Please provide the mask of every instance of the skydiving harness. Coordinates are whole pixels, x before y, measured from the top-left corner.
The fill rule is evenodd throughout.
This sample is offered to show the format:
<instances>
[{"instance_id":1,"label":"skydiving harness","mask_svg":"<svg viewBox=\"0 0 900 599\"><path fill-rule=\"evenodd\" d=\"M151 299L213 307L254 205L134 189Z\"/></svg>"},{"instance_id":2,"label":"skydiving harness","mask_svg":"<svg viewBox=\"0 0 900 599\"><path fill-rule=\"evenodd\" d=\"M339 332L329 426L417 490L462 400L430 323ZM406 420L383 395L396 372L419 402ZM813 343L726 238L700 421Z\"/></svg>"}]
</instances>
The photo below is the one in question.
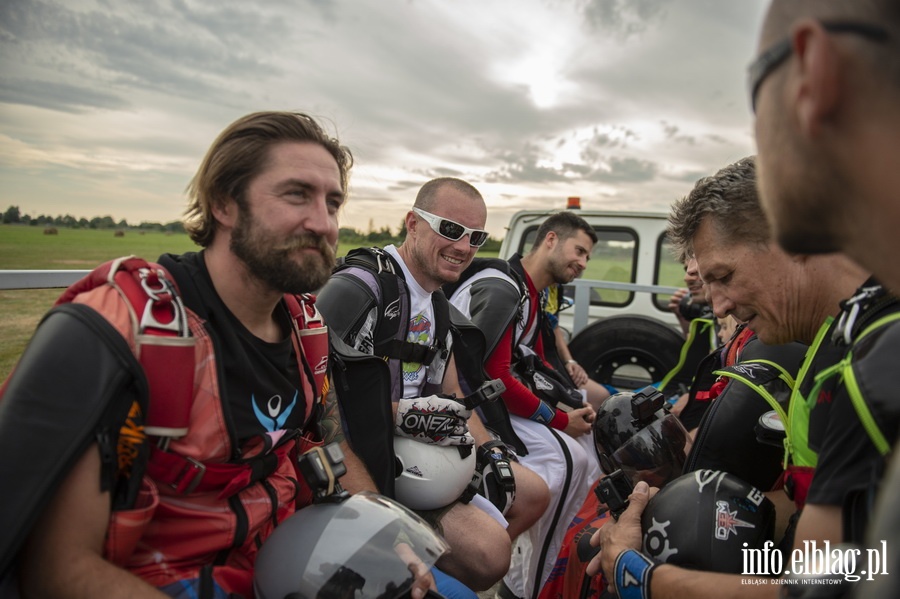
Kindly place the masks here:
<instances>
[{"instance_id":1,"label":"skydiving harness","mask_svg":"<svg viewBox=\"0 0 900 599\"><path fill-rule=\"evenodd\" d=\"M292 443L282 443L271 451L238 463L202 463L192 458L167 451L171 440L187 435L194 395L195 339L190 332L186 310L177 287L164 268L131 255L103 264L66 290L55 305L70 303L80 294L107 283L124 298L134 332L134 350L148 382L147 411L140 436L157 436L157 442L151 446L146 471L152 478L184 494L220 489L220 498L226 498L270 475L292 447ZM328 337L324 322L315 306L313 296L285 294L284 299L291 317L291 325L303 349L303 363L313 391L323 394L327 387ZM109 444L100 439L102 461L111 460Z\"/></svg>"},{"instance_id":2,"label":"skydiving harness","mask_svg":"<svg viewBox=\"0 0 900 599\"><path fill-rule=\"evenodd\" d=\"M149 388L147 413L144 419L143 432L148 435L159 436L164 449L170 438L186 435L192 400L195 364L194 349L195 341L189 329L186 309L176 287L163 269L134 256L127 256L105 263L65 290L54 306L72 302L77 296L102 285L109 285L121 295L128 310L134 333L134 351L146 376Z\"/></svg>"},{"instance_id":3,"label":"skydiving harness","mask_svg":"<svg viewBox=\"0 0 900 599\"><path fill-rule=\"evenodd\" d=\"M856 295L841 302L842 311L835 324L830 316L819 330L798 376L798 384L792 396L787 417L784 421L786 433L785 444L786 489L790 497L803 504L819 456L808 446L810 413L823 387L835 376L838 382L843 382L855 411L871 441L882 456L888 456L891 448L883 433L878 426L861 391L853 367L853 351L863 339L880 328L900 319L899 300L887 293L880 284L863 286ZM816 374L813 387L808 396L804 398L799 393L799 381L803 380L812 361L830 328L832 332L831 340L834 345L850 347L841 360ZM893 309L892 313L880 316L886 309Z\"/></svg>"},{"instance_id":4,"label":"skydiving harness","mask_svg":"<svg viewBox=\"0 0 900 599\"><path fill-rule=\"evenodd\" d=\"M896 311L878 318L878 314L887 307L900 303L897 299L890 295L879 284L862 288L858 294L842 303L843 310L834 329L832 340L836 344L849 346L849 350L841 361L818 374L815 379L816 383L811 396L817 396L819 390L828 379L836 375L842 379L855 410L869 437L881 455L886 457L890 452L891 447L875 421L862 393L852 366L853 352L863 339L878 329L900 319L900 312Z\"/></svg>"},{"instance_id":5,"label":"skydiving harness","mask_svg":"<svg viewBox=\"0 0 900 599\"><path fill-rule=\"evenodd\" d=\"M668 372L656 387L668 394L673 390L667 388L674 378L683 379L682 384L689 383L692 379L695 372L689 372L688 366L693 354L699 350L703 350L700 357L693 365L695 370L702 358L709 353L710 349L717 347L714 341L715 333L715 320L708 318L699 317L690 321L687 337L681 348L677 364ZM673 389L677 388L673 384Z\"/></svg>"},{"instance_id":6,"label":"skydiving harness","mask_svg":"<svg viewBox=\"0 0 900 599\"><path fill-rule=\"evenodd\" d=\"M389 253L380 248L357 248L338 260L333 274L345 272L358 278L366 284L375 296L377 309L383 312L377 321L373 335L373 354L386 359L396 359L403 363L420 363L442 373L450 354L446 341L450 329L449 304L445 296L439 292L432 295L435 323L435 330L431 345L409 342L408 335L410 300L409 293L402 270Z\"/></svg>"}]
</instances>

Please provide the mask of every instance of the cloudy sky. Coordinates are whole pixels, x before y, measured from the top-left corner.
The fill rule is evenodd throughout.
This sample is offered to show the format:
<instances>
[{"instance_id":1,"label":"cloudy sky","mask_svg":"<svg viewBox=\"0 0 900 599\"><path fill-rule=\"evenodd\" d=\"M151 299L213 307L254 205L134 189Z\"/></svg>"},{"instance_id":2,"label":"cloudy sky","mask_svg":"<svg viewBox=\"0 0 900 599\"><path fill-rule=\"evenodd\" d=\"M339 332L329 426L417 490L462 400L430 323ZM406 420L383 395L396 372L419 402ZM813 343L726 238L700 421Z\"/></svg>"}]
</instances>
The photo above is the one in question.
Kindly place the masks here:
<instances>
[{"instance_id":1,"label":"cloudy sky","mask_svg":"<svg viewBox=\"0 0 900 599\"><path fill-rule=\"evenodd\" d=\"M435 176L459 176L478 186L489 205L488 229L500 237L511 213L522 208L564 207L566 196L579 195L585 208L661 210L689 190L695 180L755 150L744 79L767 0L191 0L1 0L0 21L0 211L17 204L27 214L97 216L166 222L181 218L185 187L209 144L223 127L245 113L266 109L302 110L322 119L357 158L342 224L364 230L386 226L396 229L422 183Z\"/></svg>"}]
</instances>

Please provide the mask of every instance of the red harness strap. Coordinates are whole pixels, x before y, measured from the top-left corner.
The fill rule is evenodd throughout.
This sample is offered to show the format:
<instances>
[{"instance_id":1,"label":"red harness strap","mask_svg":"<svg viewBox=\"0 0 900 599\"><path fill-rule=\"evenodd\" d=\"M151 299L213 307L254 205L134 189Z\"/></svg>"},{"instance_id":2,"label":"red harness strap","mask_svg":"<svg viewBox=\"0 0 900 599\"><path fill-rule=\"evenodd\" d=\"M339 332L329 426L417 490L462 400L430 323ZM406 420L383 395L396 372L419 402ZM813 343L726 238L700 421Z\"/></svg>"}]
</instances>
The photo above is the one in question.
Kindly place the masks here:
<instances>
[{"instance_id":1,"label":"red harness strap","mask_svg":"<svg viewBox=\"0 0 900 599\"><path fill-rule=\"evenodd\" d=\"M193 394L195 356L194 351L195 340L190 333L186 312L175 284L162 267L133 256L127 256L102 264L66 290L57 301L56 305L70 302L79 294L107 284L116 289L126 300L135 328L135 344L137 357L143 368L149 388L148 405L144 428L146 434L163 437L179 437L187 433Z\"/></svg>"},{"instance_id":2,"label":"red harness strap","mask_svg":"<svg viewBox=\"0 0 900 599\"><path fill-rule=\"evenodd\" d=\"M167 452L152 445L147 471L152 478L171 487L177 492L183 494L221 490L218 499L225 499L260 480L265 479L277 469L279 463L288 456L295 443L285 442L269 452L242 463L203 463L191 458Z\"/></svg>"},{"instance_id":3,"label":"red harness strap","mask_svg":"<svg viewBox=\"0 0 900 599\"><path fill-rule=\"evenodd\" d=\"M272 474L295 446L285 438L272 450L244 461L235 463L203 463L191 458L167 452L157 447L152 447L147 472L154 479L170 486L180 494L220 490L219 499L227 498ZM290 313L296 336L300 341L300 352L312 371L316 388L312 391L324 395L327 378L328 338L323 319L314 305L314 295L285 295L284 298Z\"/></svg>"}]
</instances>

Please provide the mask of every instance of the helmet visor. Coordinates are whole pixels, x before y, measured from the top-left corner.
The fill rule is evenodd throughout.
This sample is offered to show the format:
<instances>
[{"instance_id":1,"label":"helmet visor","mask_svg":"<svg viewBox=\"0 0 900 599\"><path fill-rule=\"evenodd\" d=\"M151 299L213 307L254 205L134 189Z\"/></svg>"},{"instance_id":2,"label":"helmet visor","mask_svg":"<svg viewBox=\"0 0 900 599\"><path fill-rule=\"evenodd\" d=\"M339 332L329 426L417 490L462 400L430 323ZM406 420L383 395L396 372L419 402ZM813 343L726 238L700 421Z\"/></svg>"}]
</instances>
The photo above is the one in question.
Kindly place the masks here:
<instances>
[{"instance_id":1,"label":"helmet visor","mask_svg":"<svg viewBox=\"0 0 900 599\"><path fill-rule=\"evenodd\" d=\"M613 460L635 485L638 481L646 481L650 486L662 487L682 474L685 461L691 445L690 436L677 417L671 414L666 414L645 427L633 436L613 454Z\"/></svg>"},{"instance_id":2,"label":"helmet visor","mask_svg":"<svg viewBox=\"0 0 900 599\"><path fill-rule=\"evenodd\" d=\"M266 566L278 568L278 572L256 572L258 591L267 586L266 598L287 596L312 599L342 599L391 598L407 594L413 583L415 567L421 562L428 571L448 548L446 542L420 517L394 501L373 493L360 492L337 506L322 504L304 508L294 517L310 510L314 519L318 510L329 510L328 520L316 535L310 535L310 526L298 526L296 532L304 541L305 564L292 562L288 555L268 562ZM275 585L263 584L263 579L279 581ZM291 523L289 518L279 529Z\"/></svg>"}]
</instances>

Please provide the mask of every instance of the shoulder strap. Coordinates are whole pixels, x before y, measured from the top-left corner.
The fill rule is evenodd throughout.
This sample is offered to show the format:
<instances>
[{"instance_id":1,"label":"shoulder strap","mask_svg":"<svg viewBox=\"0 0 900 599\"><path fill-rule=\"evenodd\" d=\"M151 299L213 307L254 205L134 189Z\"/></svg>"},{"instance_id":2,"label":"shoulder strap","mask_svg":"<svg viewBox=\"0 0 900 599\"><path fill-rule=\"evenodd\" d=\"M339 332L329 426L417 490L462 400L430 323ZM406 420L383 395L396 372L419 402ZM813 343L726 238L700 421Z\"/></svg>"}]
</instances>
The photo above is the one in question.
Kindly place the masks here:
<instances>
[{"instance_id":1,"label":"shoulder strap","mask_svg":"<svg viewBox=\"0 0 900 599\"><path fill-rule=\"evenodd\" d=\"M693 369L685 367L690 362L695 371L701 359L710 353L713 346L709 345L708 336L703 335L710 329L714 330L714 321L706 318L696 318L690 321L687 339L682 345L677 364L671 369L657 386L659 390L668 393L667 387L676 376L689 384L695 372L685 372ZM693 360L689 360L690 355L699 351L703 353L699 356L695 355Z\"/></svg>"},{"instance_id":2,"label":"shoulder strap","mask_svg":"<svg viewBox=\"0 0 900 599\"><path fill-rule=\"evenodd\" d=\"M285 294L284 299L289 312L296 336L299 341L299 348L298 357L312 385L312 389L320 398L324 398L327 390L327 377L329 348L328 331L321 314L315 306L315 296L308 294Z\"/></svg>"},{"instance_id":3,"label":"shoulder strap","mask_svg":"<svg viewBox=\"0 0 900 599\"><path fill-rule=\"evenodd\" d=\"M778 379L784 382L788 389L792 389L795 381L787 371L780 365L772 361L759 359L761 360L749 360L714 372L714 374L739 381L753 390L765 400L772 409L776 411L783 424L787 422L787 414L784 408L765 386L769 382Z\"/></svg>"},{"instance_id":4,"label":"shoulder strap","mask_svg":"<svg viewBox=\"0 0 900 599\"><path fill-rule=\"evenodd\" d=\"M144 429L148 435L170 438L186 434L193 394L194 370L194 339L189 330L187 313L174 280L163 267L133 256L126 256L103 264L67 289L57 301L56 305L69 303L79 295L102 285L110 285L122 296L128 309L134 332L135 353L146 375L149 389L148 411Z\"/></svg>"},{"instance_id":5,"label":"shoulder strap","mask_svg":"<svg viewBox=\"0 0 900 599\"><path fill-rule=\"evenodd\" d=\"M381 248L371 247L352 250L344 257L339 260L333 274L344 272L367 280L368 287L374 292L378 311L383 312L377 320L373 336L374 351L376 355L396 358L402 361L417 361L404 352L403 342L405 342L409 318L409 297L402 269L388 253Z\"/></svg>"},{"instance_id":6,"label":"shoulder strap","mask_svg":"<svg viewBox=\"0 0 900 599\"><path fill-rule=\"evenodd\" d=\"M872 414L856 376L853 366L853 353L860 341L877 330L894 322L900 320L900 312L895 312L881 317L870 324L853 340L853 346L842 361L821 373L816 379L817 385L821 385L825 379L839 374L843 379L844 384L858 417L873 444L882 456L886 456L890 453L891 447Z\"/></svg>"},{"instance_id":7,"label":"shoulder strap","mask_svg":"<svg viewBox=\"0 0 900 599\"><path fill-rule=\"evenodd\" d=\"M368 285L375 292L377 305L382 314L376 321L373 337L373 348L376 355L399 360L403 362L430 365L446 347L445 341L449 328L449 313L447 309L441 310L439 303L442 299L446 304L446 298L436 298L437 294L431 296L435 307L436 329L435 342L430 346L408 342L407 337L410 305L409 292L402 269L392 256L381 248L357 248L340 260L335 270L335 274L345 271L354 276L369 278Z\"/></svg>"}]
</instances>

